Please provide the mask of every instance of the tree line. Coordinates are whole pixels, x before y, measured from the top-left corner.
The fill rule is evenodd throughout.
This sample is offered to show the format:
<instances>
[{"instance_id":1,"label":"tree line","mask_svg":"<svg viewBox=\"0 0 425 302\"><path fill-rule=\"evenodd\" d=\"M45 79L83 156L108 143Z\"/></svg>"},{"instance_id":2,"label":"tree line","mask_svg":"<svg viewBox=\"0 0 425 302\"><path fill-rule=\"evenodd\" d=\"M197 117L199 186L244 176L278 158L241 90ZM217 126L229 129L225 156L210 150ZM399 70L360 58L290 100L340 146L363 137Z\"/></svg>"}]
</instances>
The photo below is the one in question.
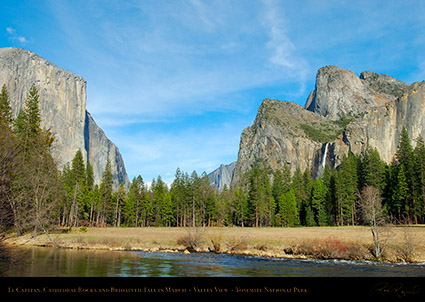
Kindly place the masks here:
<instances>
[{"instance_id":1,"label":"tree line","mask_svg":"<svg viewBox=\"0 0 425 302\"><path fill-rule=\"evenodd\" d=\"M50 152L54 139L51 133L41 128L38 92L34 84L29 91L23 108L14 120L12 116L6 87L3 86L0 97L0 232L13 227L19 235L32 230L35 234L48 231L52 227L100 226L131 227L164 226L251 226L255 227L272 226L276 227L342 225L357 225L365 223L366 218L362 210L362 193L366 187L374 187L379 193L379 201L387 220L396 223L425 223L425 145L422 138L418 137L414 148L405 128L401 131L400 142L393 162L389 165L382 160L377 150L369 147L361 156L350 154L344 157L340 166L336 170L325 166L322 177L313 180L309 171L296 170L292 175L288 165L280 170L272 170L264 160L257 160L237 185L218 190L211 185L205 172L200 175L195 171L189 174L177 168L173 184L167 185L159 175L148 187L141 176L135 177L128 189L122 184L114 191L111 166L108 161L99 185L94 183L93 170L89 162L85 163L81 150L77 151L72 161L59 171Z\"/></svg>"},{"instance_id":2,"label":"tree line","mask_svg":"<svg viewBox=\"0 0 425 302\"><path fill-rule=\"evenodd\" d=\"M146 185L141 176L133 179L128 191L121 185L118 190L112 192L112 175L108 164L105 170L100 186L93 186L92 174L90 164L85 167L80 150L76 154L71 167L66 167L62 174L68 197L62 206L62 225L76 225L78 219L89 225L134 226L132 227L155 226L252 226L256 227L269 226L329 226L358 225L366 223L366 215L362 210L362 192L369 187L375 188L379 193L380 206L387 221L394 223L425 223L425 145L423 139L419 136L413 149L407 130L403 128L394 161L390 164L384 162L376 149L368 147L362 155L350 154L344 157L339 167L332 170L326 165L321 178L313 179L309 170L297 170L291 175L289 165L280 170L273 171L264 160L257 160L243 177L239 185L225 188L221 192L211 185L205 172L200 175L195 171L189 174L177 168L173 182L169 187L160 176L152 180L151 186Z\"/></svg>"}]
</instances>

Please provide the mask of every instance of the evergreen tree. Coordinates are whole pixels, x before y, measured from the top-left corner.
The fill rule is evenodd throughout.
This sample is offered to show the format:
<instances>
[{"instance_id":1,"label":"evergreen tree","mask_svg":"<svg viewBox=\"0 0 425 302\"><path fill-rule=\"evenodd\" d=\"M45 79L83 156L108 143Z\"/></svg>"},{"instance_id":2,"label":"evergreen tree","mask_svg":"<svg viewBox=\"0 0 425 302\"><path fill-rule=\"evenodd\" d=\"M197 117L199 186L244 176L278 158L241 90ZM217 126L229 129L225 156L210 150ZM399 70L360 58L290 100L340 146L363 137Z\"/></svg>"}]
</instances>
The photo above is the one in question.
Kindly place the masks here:
<instances>
[{"instance_id":1,"label":"evergreen tree","mask_svg":"<svg viewBox=\"0 0 425 302\"><path fill-rule=\"evenodd\" d=\"M12 116L9 98L7 90L6 85L3 85L0 95L0 123L2 123L8 126L10 126L12 122Z\"/></svg>"},{"instance_id":2,"label":"evergreen tree","mask_svg":"<svg viewBox=\"0 0 425 302\"><path fill-rule=\"evenodd\" d=\"M415 207L417 211L421 224L425 222L425 144L423 139L420 135L416 141L416 146L414 150L415 170L416 173L415 178L415 187L416 185L415 194L416 192L415 201Z\"/></svg>"},{"instance_id":3,"label":"evergreen tree","mask_svg":"<svg viewBox=\"0 0 425 302\"><path fill-rule=\"evenodd\" d=\"M305 205L304 203L303 207L305 213L304 214L304 221L305 219L304 225L307 226L315 226L316 224L313 211L310 204L309 205L308 201L304 201Z\"/></svg>"},{"instance_id":4,"label":"evergreen tree","mask_svg":"<svg viewBox=\"0 0 425 302\"><path fill-rule=\"evenodd\" d=\"M28 152L28 149L32 147L33 148L35 143L40 140L40 136L42 132L41 127L41 121L39 105L39 97L37 89L35 85L32 85L27 96L24 106L24 109L20 111L17 117L14 122L14 126L15 132L19 138L26 152Z\"/></svg>"},{"instance_id":5,"label":"evergreen tree","mask_svg":"<svg viewBox=\"0 0 425 302\"><path fill-rule=\"evenodd\" d=\"M112 213L111 209L112 207L113 180L113 176L111 170L111 165L109 159L108 159L102 176L100 188L100 195L99 204L97 207L97 213L96 224L101 226L105 226L106 224L111 222L111 218L110 216Z\"/></svg>"},{"instance_id":6,"label":"evergreen tree","mask_svg":"<svg viewBox=\"0 0 425 302\"><path fill-rule=\"evenodd\" d=\"M123 183L121 183L119 187L117 192L113 195L113 200L115 201L115 205L113 221L113 225L117 227L120 227L121 223L121 219L122 209L124 207L124 203L126 199L126 194L125 189Z\"/></svg>"},{"instance_id":7,"label":"evergreen tree","mask_svg":"<svg viewBox=\"0 0 425 302\"><path fill-rule=\"evenodd\" d=\"M168 193L168 188L166 184L162 180L161 176L158 176L157 179L152 182L152 187L153 199L152 199L154 211L154 218L156 226L164 226L168 224L171 219L169 214L173 212L171 201L171 197Z\"/></svg>"},{"instance_id":8,"label":"evergreen tree","mask_svg":"<svg viewBox=\"0 0 425 302\"><path fill-rule=\"evenodd\" d=\"M330 170L329 166L327 165L326 164L324 171L322 179L323 183L326 188L326 200L325 207L327 215L327 223L328 225L332 225L336 223L336 209L335 204L336 206L335 189L335 178L336 170Z\"/></svg>"},{"instance_id":9,"label":"evergreen tree","mask_svg":"<svg viewBox=\"0 0 425 302\"><path fill-rule=\"evenodd\" d=\"M152 224L153 210L152 199L148 192L147 186L145 184L145 188L142 194L142 199L143 203L141 215L140 222L142 226L148 226Z\"/></svg>"},{"instance_id":10,"label":"evergreen tree","mask_svg":"<svg viewBox=\"0 0 425 302\"><path fill-rule=\"evenodd\" d=\"M92 190L94 186L94 174L92 164L91 166L90 162L87 162L86 169L86 176L85 176L87 187L88 185L89 190Z\"/></svg>"},{"instance_id":11,"label":"evergreen tree","mask_svg":"<svg viewBox=\"0 0 425 302\"><path fill-rule=\"evenodd\" d=\"M398 165L404 165L404 170L405 168L406 175L413 177L414 165L413 148L407 131L405 127L403 127L401 133L400 140L396 154L396 158ZM408 179L407 182L408 180L409 185L414 182L413 181Z\"/></svg>"},{"instance_id":12,"label":"evergreen tree","mask_svg":"<svg viewBox=\"0 0 425 302\"><path fill-rule=\"evenodd\" d=\"M361 182L360 184L360 188L367 186L372 186L381 190L381 192L384 188L385 180L385 168L386 164L381 159L379 153L376 148L367 147L363 156L360 162L360 178Z\"/></svg>"},{"instance_id":13,"label":"evergreen tree","mask_svg":"<svg viewBox=\"0 0 425 302\"><path fill-rule=\"evenodd\" d=\"M409 193L406 200L404 200L404 206L402 206L405 211L405 217L409 223L415 218L415 214L414 197L416 196L415 175L415 160L413 150L409 136L407 131L404 126L401 133L399 145L396 154L396 164L397 174L399 177L400 171L400 167L403 166L403 172L406 182ZM396 197L397 200L400 197Z\"/></svg>"},{"instance_id":14,"label":"evergreen tree","mask_svg":"<svg viewBox=\"0 0 425 302\"><path fill-rule=\"evenodd\" d=\"M291 177L289 167L288 165L284 165L283 169L274 171L273 176L272 195L275 201L279 200L281 195L287 193L289 190L291 186ZM279 209L276 210L279 211Z\"/></svg>"},{"instance_id":15,"label":"evergreen tree","mask_svg":"<svg viewBox=\"0 0 425 302\"><path fill-rule=\"evenodd\" d=\"M397 183L393 193L393 199L392 208L393 212L396 212L399 223L403 220L404 216L408 214L408 201L410 198L409 186L407 180L405 171L404 164L399 164L397 171Z\"/></svg>"},{"instance_id":16,"label":"evergreen tree","mask_svg":"<svg viewBox=\"0 0 425 302\"><path fill-rule=\"evenodd\" d=\"M338 225L355 224L355 219L356 207L358 183L357 169L358 165L358 157L352 155L350 156L344 156L338 173L335 180L335 190L336 212L336 220Z\"/></svg>"},{"instance_id":17,"label":"evergreen tree","mask_svg":"<svg viewBox=\"0 0 425 302\"><path fill-rule=\"evenodd\" d=\"M293 188L290 188L288 192L284 193L281 194L280 201L280 214L283 226L284 225L290 227L294 226L299 224L298 216L298 212L296 200L295 193Z\"/></svg>"},{"instance_id":18,"label":"evergreen tree","mask_svg":"<svg viewBox=\"0 0 425 302\"><path fill-rule=\"evenodd\" d=\"M249 220L248 213L248 198L247 194L245 194L243 189L241 187L237 187L232 190L232 210L234 218L233 220L236 225L239 225L243 227L245 226L245 221Z\"/></svg>"},{"instance_id":19,"label":"evergreen tree","mask_svg":"<svg viewBox=\"0 0 425 302\"><path fill-rule=\"evenodd\" d=\"M323 226L327 224L328 219L325 206L326 206L326 201L327 189L320 178L315 181L314 182L312 190L311 199L311 208L312 208L316 224L320 226Z\"/></svg>"},{"instance_id":20,"label":"evergreen tree","mask_svg":"<svg viewBox=\"0 0 425 302\"><path fill-rule=\"evenodd\" d=\"M173 206L171 198L171 194L169 193L167 188L164 196L162 201L161 212L161 224L164 226L172 226L174 222L173 210Z\"/></svg>"},{"instance_id":21,"label":"evergreen tree","mask_svg":"<svg viewBox=\"0 0 425 302\"><path fill-rule=\"evenodd\" d=\"M86 174L86 170L81 150L78 150L75 155L73 159L69 177L72 187L68 188L72 191L68 193L71 198L72 195L71 208L69 214L69 226L76 226L79 220L80 212L84 213L85 199Z\"/></svg>"},{"instance_id":22,"label":"evergreen tree","mask_svg":"<svg viewBox=\"0 0 425 302\"><path fill-rule=\"evenodd\" d=\"M305 188L303 184L303 176L301 170L298 168L294 173L293 177L292 178L291 186L294 190L297 202L297 207L300 211L300 217L301 221L305 222L304 218L305 216L303 213L303 209L304 209L303 205L305 200L307 200L307 196L308 194L305 190Z\"/></svg>"},{"instance_id":23,"label":"evergreen tree","mask_svg":"<svg viewBox=\"0 0 425 302\"><path fill-rule=\"evenodd\" d=\"M133 226L138 227L138 220L140 216L142 202L142 198L143 180L140 175L138 178L134 177L131 183L127 196L126 200L124 201L123 212L123 218L125 226ZM142 184L139 184L139 180L142 180Z\"/></svg>"},{"instance_id":24,"label":"evergreen tree","mask_svg":"<svg viewBox=\"0 0 425 302\"><path fill-rule=\"evenodd\" d=\"M11 116L11 111L6 87L4 84L0 96L0 232L3 234L9 226L10 227L14 222L14 212L15 204L13 196L13 180L16 168L22 154L21 149L12 131L11 126L12 119Z\"/></svg>"},{"instance_id":25,"label":"evergreen tree","mask_svg":"<svg viewBox=\"0 0 425 302\"><path fill-rule=\"evenodd\" d=\"M268 173L268 169L263 162L257 162L253 167L249 173L248 202L248 210L250 218L251 223L258 227L265 224L272 224L272 212L274 215L275 207L274 209L275 204L272 195L272 190L270 182Z\"/></svg>"}]
</instances>

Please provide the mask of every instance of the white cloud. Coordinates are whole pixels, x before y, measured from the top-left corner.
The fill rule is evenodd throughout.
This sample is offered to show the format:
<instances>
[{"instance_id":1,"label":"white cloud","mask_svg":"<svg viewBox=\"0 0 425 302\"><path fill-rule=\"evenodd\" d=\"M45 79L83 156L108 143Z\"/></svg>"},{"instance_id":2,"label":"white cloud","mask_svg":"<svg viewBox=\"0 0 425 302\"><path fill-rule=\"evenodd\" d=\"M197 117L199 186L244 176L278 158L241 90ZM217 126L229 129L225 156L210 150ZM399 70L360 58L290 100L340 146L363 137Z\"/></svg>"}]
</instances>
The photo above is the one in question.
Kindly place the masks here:
<instances>
[{"instance_id":1,"label":"white cloud","mask_svg":"<svg viewBox=\"0 0 425 302\"><path fill-rule=\"evenodd\" d=\"M6 30L8 33L8 34L12 35L15 34L15 30L11 27L7 27Z\"/></svg>"},{"instance_id":2,"label":"white cloud","mask_svg":"<svg viewBox=\"0 0 425 302\"><path fill-rule=\"evenodd\" d=\"M9 39L13 41L17 41L21 44L27 44L29 42L28 39L23 36L16 35L16 31L15 29L11 27L7 27L6 30L9 35Z\"/></svg>"},{"instance_id":3,"label":"white cloud","mask_svg":"<svg viewBox=\"0 0 425 302\"><path fill-rule=\"evenodd\" d=\"M16 39L20 42L24 44L29 42L28 41L25 37L16 37Z\"/></svg>"},{"instance_id":4,"label":"white cloud","mask_svg":"<svg viewBox=\"0 0 425 302\"><path fill-rule=\"evenodd\" d=\"M309 65L307 61L296 53L296 47L291 40L287 32L288 24L285 23L285 17L283 8L279 6L279 3L273 0L263 0L264 8L264 14L263 25L266 29L269 39L267 43L267 48L270 52L269 62L273 66L282 69L283 72L288 73L289 78L294 78L300 83L300 89L297 94L301 95L305 93L305 83L307 75L309 71Z\"/></svg>"}]
</instances>

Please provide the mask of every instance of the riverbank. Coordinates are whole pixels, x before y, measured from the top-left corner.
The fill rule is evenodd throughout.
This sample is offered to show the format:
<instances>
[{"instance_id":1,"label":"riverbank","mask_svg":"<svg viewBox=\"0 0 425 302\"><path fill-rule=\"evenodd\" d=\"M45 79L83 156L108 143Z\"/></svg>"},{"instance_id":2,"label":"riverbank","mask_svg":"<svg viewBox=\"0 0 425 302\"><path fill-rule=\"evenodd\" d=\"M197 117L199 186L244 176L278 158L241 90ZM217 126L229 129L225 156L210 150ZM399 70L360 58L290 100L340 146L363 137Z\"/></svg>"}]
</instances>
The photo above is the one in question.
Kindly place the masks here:
<instances>
[{"instance_id":1,"label":"riverbank","mask_svg":"<svg viewBox=\"0 0 425 302\"><path fill-rule=\"evenodd\" d=\"M271 257L294 258L342 259L353 260L373 260L373 242L370 228L361 226L347 226L345 227L311 227L289 228L248 228L226 227L188 228L165 227L139 228L97 228L93 227L62 230L49 236L61 247L75 249L114 250L120 251L127 250L137 250L151 252L206 252L229 253ZM425 262L425 226L392 226L382 231L381 238L385 246L383 261L394 262ZM29 234L18 237L11 235L4 242L11 246L54 246L46 235L41 235L34 238Z\"/></svg>"}]
</instances>

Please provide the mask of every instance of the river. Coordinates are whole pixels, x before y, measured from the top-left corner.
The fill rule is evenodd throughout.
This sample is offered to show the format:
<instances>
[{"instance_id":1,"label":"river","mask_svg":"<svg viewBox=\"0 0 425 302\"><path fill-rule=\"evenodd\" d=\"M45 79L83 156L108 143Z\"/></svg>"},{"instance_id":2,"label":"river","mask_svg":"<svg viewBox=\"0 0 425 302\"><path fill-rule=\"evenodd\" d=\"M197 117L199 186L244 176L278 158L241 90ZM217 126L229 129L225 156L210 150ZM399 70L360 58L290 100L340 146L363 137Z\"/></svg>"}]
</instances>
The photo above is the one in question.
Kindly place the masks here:
<instances>
[{"instance_id":1,"label":"river","mask_svg":"<svg viewBox=\"0 0 425 302\"><path fill-rule=\"evenodd\" d=\"M425 263L419 264L392 264L371 262L331 260L310 260L270 258L241 255L237 255L206 253L192 253L192 254L130 251L126 252L39 248L35 247L22 249L15 257L19 257L18 265L11 266L6 275L10 277L425 277Z\"/></svg>"}]
</instances>

